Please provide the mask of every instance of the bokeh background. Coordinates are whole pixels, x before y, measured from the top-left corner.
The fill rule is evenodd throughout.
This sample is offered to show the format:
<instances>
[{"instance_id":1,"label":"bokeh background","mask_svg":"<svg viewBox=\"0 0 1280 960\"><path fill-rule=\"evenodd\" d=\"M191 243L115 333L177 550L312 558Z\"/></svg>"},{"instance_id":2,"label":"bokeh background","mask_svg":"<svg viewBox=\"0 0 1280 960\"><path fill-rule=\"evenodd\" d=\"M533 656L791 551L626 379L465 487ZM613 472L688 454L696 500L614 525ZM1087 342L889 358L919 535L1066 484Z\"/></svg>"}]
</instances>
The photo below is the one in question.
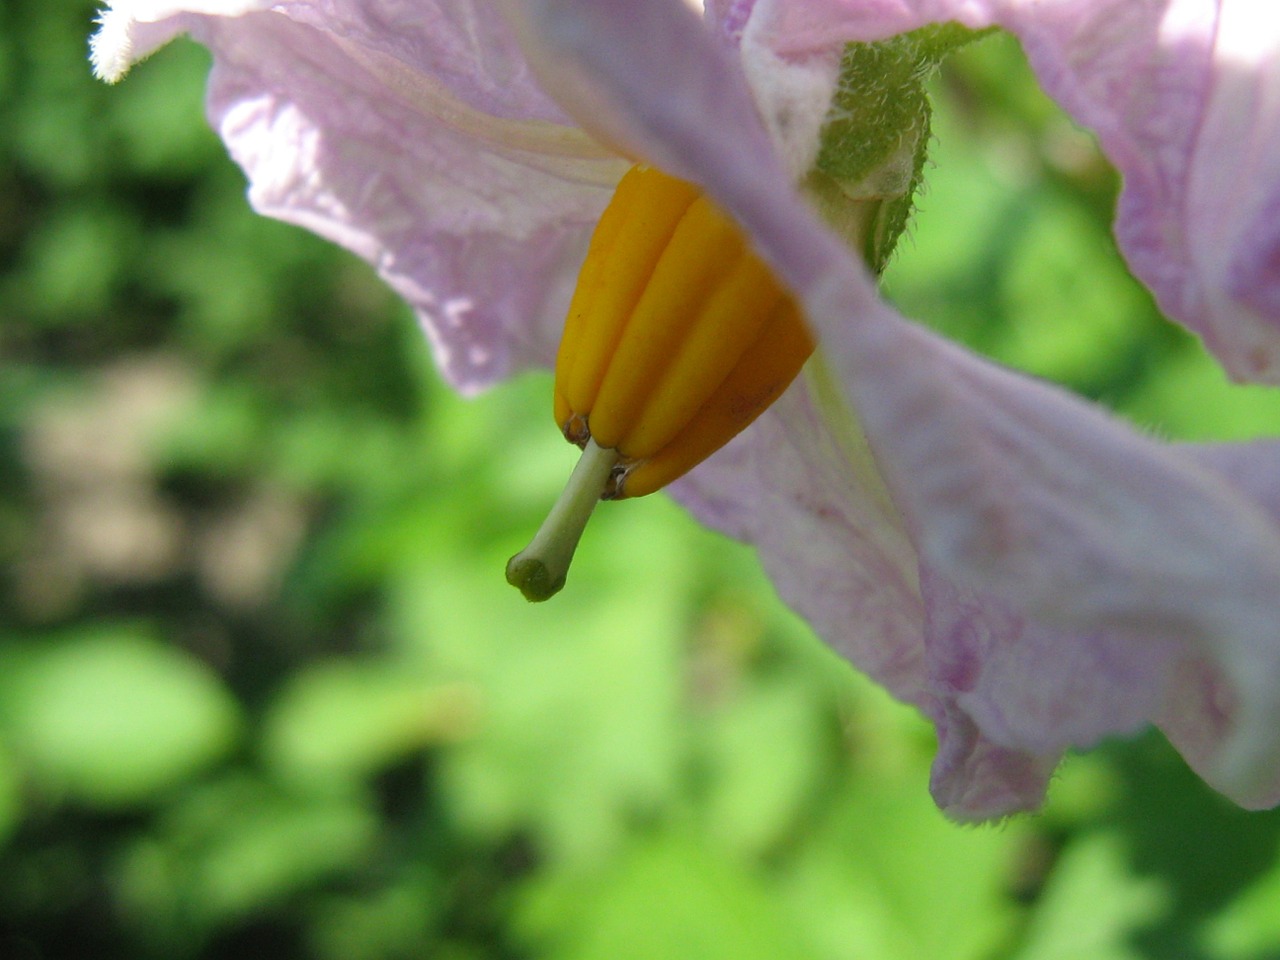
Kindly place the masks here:
<instances>
[{"instance_id":1,"label":"bokeh background","mask_svg":"<svg viewBox=\"0 0 1280 960\"><path fill-rule=\"evenodd\" d=\"M502 582L503 561L531 534L574 460L547 416L548 379L535 375L468 402L443 389L412 318L361 263L306 234L249 213L242 179L202 120L206 52L184 41L161 52L114 90L92 82L85 57L92 3L12 0L0 8L0 959L549 960L1259 960L1280 956L1280 815L1242 813L1200 783L1155 733L1066 761L1043 814L976 829L947 823L926 796L932 731L841 662L775 600L748 550L700 529L663 496L601 509L562 597L531 607ZM1037 92L1015 43L995 37L965 51L940 78L935 162L916 228L888 273L888 290L907 310L987 353L1095 397L1163 436L1203 440L1280 433L1280 394L1228 386L1192 339L1165 322L1117 258L1107 227L1118 184L1092 144Z\"/></svg>"}]
</instances>

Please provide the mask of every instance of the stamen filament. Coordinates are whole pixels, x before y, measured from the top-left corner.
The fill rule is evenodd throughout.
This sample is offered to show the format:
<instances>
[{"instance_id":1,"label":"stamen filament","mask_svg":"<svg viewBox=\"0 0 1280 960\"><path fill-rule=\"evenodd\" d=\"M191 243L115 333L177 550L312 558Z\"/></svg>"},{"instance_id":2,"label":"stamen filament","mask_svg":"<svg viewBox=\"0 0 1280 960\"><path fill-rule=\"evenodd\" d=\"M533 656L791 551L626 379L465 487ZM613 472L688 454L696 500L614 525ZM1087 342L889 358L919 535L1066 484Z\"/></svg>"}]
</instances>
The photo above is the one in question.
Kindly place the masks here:
<instances>
[{"instance_id":1,"label":"stamen filament","mask_svg":"<svg viewBox=\"0 0 1280 960\"><path fill-rule=\"evenodd\" d=\"M619 459L618 451L599 447L594 440L589 440L563 491L529 545L510 559L506 568L506 580L532 602L546 601L562 589L577 545Z\"/></svg>"}]
</instances>

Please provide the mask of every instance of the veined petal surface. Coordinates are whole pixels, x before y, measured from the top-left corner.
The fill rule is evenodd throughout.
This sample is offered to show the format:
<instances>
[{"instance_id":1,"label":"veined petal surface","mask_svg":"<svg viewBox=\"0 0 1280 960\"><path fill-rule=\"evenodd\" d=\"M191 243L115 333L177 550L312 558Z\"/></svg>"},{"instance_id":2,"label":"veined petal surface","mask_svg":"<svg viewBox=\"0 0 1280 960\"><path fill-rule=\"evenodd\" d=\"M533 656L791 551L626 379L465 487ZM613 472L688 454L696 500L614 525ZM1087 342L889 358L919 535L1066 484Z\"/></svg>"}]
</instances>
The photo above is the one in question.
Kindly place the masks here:
<instances>
[{"instance_id":1,"label":"veined petal surface","mask_svg":"<svg viewBox=\"0 0 1280 960\"><path fill-rule=\"evenodd\" d=\"M591 230L627 164L575 127L531 79L524 58L505 24L481 3L395 0L337 3L302 1L271 4L240 2L132 3L123 0L106 12L94 52L101 71L120 73L131 60L179 32L188 32L214 52L208 97L208 116L250 181L249 200L261 213L306 227L362 256L416 310L447 379L464 391L476 390L525 367L546 364L554 354L564 309Z\"/></svg>"}]
</instances>

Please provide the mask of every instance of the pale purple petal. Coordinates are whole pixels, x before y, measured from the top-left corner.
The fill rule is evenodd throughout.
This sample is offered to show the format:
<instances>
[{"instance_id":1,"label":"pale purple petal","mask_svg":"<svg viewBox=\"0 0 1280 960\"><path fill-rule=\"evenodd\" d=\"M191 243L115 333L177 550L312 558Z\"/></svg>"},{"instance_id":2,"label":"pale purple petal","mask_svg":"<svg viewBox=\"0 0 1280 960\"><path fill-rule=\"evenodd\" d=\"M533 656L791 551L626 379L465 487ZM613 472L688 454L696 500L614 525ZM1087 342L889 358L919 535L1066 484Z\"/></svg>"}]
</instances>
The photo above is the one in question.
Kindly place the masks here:
<instances>
[{"instance_id":1,"label":"pale purple petal","mask_svg":"<svg viewBox=\"0 0 1280 960\"><path fill-rule=\"evenodd\" d=\"M837 295L810 299L812 314L853 398L925 562L955 583L999 601L1066 639L1152 645L1170 664L1195 656L1208 658L1235 689L1238 702L1229 736L1205 777L1215 786L1248 805L1274 803L1275 772L1280 761L1280 637L1280 531L1255 500L1177 451L1148 440L1063 392L993 367L925 333L882 318L841 335L834 318L851 316ZM1128 718L1112 709L1114 729L1128 727ZM1013 684L1005 693L1020 698L1024 690ZM860 292L843 302L859 303Z\"/></svg>"},{"instance_id":2,"label":"pale purple petal","mask_svg":"<svg viewBox=\"0 0 1280 960\"><path fill-rule=\"evenodd\" d=\"M625 0L600 0L591 4L574 0L505 0L504 7L525 44L530 63L544 87L583 125L631 156L641 157L669 173L696 180L704 164L697 151L713 144L696 131L707 126L708 117L744 138L732 147L752 161L741 166L743 176L753 176L760 167L780 169L772 141L759 125L756 105L740 81L731 51L715 41L694 12L682 3L630 3ZM665 103L651 93L638 101L633 93L662 74ZM727 143L715 139L715 149L730 149ZM627 56L614 58L614 51L627 51ZM739 82L724 82L727 75Z\"/></svg>"},{"instance_id":3,"label":"pale purple petal","mask_svg":"<svg viewBox=\"0 0 1280 960\"><path fill-rule=\"evenodd\" d=\"M758 42L785 56L807 56L816 50L841 47L851 41L873 41L910 31L932 22L955 21L974 28L989 25L991 3L986 0L967 2L963 0L802 0L757 0L749 28Z\"/></svg>"},{"instance_id":4,"label":"pale purple petal","mask_svg":"<svg viewBox=\"0 0 1280 960\"><path fill-rule=\"evenodd\" d=\"M1043 802L1049 781L1058 763L1057 755L1039 755L998 745L986 737L971 718L951 704L941 701L930 714L938 734L938 751L931 770L930 791L939 807L958 820L970 821L995 818L1014 812L1038 809Z\"/></svg>"},{"instance_id":5,"label":"pale purple petal","mask_svg":"<svg viewBox=\"0 0 1280 960\"><path fill-rule=\"evenodd\" d=\"M805 613L816 632L902 701L925 707L927 703L923 610L917 581L915 552L886 493L875 488L874 466L867 456L862 483L855 469L861 437L842 437L832 431L830 417L811 382L800 381L745 434L671 491L703 522L756 546L766 571L782 599Z\"/></svg>"},{"instance_id":6,"label":"pale purple petal","mask_svg":"<svg viewBox=\"0 0 1280 960\"><path fill-rule=\"evenodd\" d=\"M1103 633L1065 634L1045 627L997 596L962 587L923 566L920 585L927 608L931 685L936 695L972 719L991 741L1040 755L1058 755L1072 746L1090 747L1109 734L1134 732L1144 725L1155 709L1172 660L1151 638L1133 637L1127 644Z\"/></svg>"},{"instance_id":7,"label":"pale purple petal","mask_svg":"<svg viewBox=\"0 0 1280 960\"><path fill-rule=\"evenodd\" d=\"M1071 747L1090 747L1106 736L1135 732L1155 715L1177 660L1149 638L1073 634L1048 628L995 597L965 589L925 568L920 577L926 605L932 713L937 719L940 746L931 786L939 805L967 818L988 818L1008 811L1007 798L1021 797L1020 808L1037 806L1058 758ZM984 796L989 806L977 805Z\"/></svg>"},{"instance_id":8,"label":"pale purple petal","mask_svg":"<svg viewBox=\"0 0 1280 960\"><path fill-rule=\"evenodd\" d=\"M207 112L250 181L250 201L264 214L297 223L351 249L369 262L417 310L444 374L459 388L472 391L530 365L543 365L553 356L569 294L591 230L626 164L582 135L534 83L504 22L477 3L396 2L378 3L293 2L235 16L185 14L148 25L148 30L188 30L214 51ZM106 18L126 15L134 9L121 3Z\"/></svg>"},{"instance_id":9,"label":"pale purple petal","mask_svg":"<svg viewBox=\"0 0 1280 960\"><path fill-rule=\"evenodd\" d=\"M730 47L737 46L746 23L750 16L757 0L707 0L704 6L707 21L713 32L724 38Z\"/></svg>"},{"instance_id":10,"label":"pale purple petal","mask_svg":"<svg viewBox=\"0 0 1280 960\"><path fill-rule=\"evenodd\" d=\"M1181 665L1165 703L1156 718L1158 724L1195 770L1203 775L1210 770L1231 733L1240 704L1238 694L1218 665L1202 659ZM1265 512L1274 526L1280 529L1280 485L1275 481L1280 474L1280 441L1270 440L1251 443L1180 447L1183 453L1212 470ZM1280 769L1272 769L1271 782L1260 790L1260 800L1252 806L1265 807L1280 802Z\"/></svg>"},{"instance_id":11,"label":"pale purple petal","mask_svg":"<svg viewBox=\"0 0 1280 960\"><path fill-rule=\"evenodd\" d=\"M942 686L938 713L966 746L947 745L947 763L956 769L989 767L1000 756L1011 763L1003 796L1028 796L1033 772L1046 770L1062 746L1132 729L1162 704L1182 665L1202 657L1235 695L1231 727L1203 771L1211 783L1246 804L1272 803L1280 750L1280 532L1264 510L1219 475L1171 448L1155 443L1063 391L993 366L901 320L877 298L863 269L800 204L776 159L734 146L759 143L759 120L744 117L745 83L732 64L709 53L679 73L695 90L695 103L725 103L724 123L705 124L685 110L665 106L680 99L651 49L705 35L690 30L683 7L654 0L629 0L628 10L643 6L646 30L629 41L626 31L556 35L557 48L624 112L610 121L637 148L699 178L751 230L762 250L801 296L930 576L957 592L933 604L929 660L946 674L963 675L965 629L989 659L1007 648L1027 650L1022 666L982 665L980 693L966 700ZM814 621L831 622L844 598L822 582L791 600ZM761 493L779 481L792 499L812 491L804 468L778 479L756 474ZM1037 686L1026 685L1027 664L1052 651L1072 672L1047 671ZM980 788L944 777L938 793L976 803ZM569 22L578 3L599 10L609 3L558 0L548 25ZM1132 682L1146 684L1141 696L1119 694ZM990 815L991 808L961 808L956 815ZM768 552L774 547L758 525L753 534ZM1082 680L1096 683L1087 697L1075 690ZM957 620L961 600L973 610Z\"/></svg>"},{"instance_id":12,"label":"pale purple petal","mask_svg":"<svg viewBox=\"0 0 1280 960\"><path fill-rule=\"evenodd\" d=\"M91 58L95 75L111 83L118 82L128 71L132 65L189 28L196 15L233 17L270 8L274 0L151 0L108 0L108 6L98 18L99 29L91 39Z\"/></svg>"},{"instance_id":13,"label":"pale purple petal","mask_svg":"<svg viewBox=\"0 0 1280 960\"><path fill-rule=\"evenodd\" d=\"M1196 275L1205 276L1210 319L1203 332L1210 347L1223 357L1229 371L1241 379L1280 380L1280 205L1280 5L1227 0L1222 5L1214 49L1214 80L1197 144L1189 192L1192 247Z\"/></svg>"},{"instance_id":14,"label":"pale purple petal","mask_svg":"<svg viewBox=\"0 0 1280 960\"><path fill-rule=\"evenodd\" d=\"M1246 443L1230 443L1203 445L1187 445L1177 448L1185 455L1213 470L1269 514L1273 523L1280 527L1280 485L1275 478L1280 477L1280 438Z\"/></svg>"}]
</instances>

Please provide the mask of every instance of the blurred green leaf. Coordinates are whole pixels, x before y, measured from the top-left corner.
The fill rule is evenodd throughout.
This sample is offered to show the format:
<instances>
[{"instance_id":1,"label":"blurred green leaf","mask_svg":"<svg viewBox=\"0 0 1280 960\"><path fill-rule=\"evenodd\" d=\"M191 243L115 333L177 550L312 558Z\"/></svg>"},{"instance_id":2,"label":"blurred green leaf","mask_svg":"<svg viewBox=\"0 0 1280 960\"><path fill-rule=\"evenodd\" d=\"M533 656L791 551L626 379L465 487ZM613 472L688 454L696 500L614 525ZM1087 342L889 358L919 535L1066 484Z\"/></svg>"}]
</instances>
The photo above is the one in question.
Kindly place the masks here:
<instances>
[{"instance_id":1,"label":"blurred green leaf","mask_svg":"<svg viewBox=\"0 0 1280 960\"><path fill-rule=\"evenodd\" d=\"M537 953L548 960L653 960L657 958L696 958L700 960L812 960L817 956L803 946L803 937L786 911L752 872L699 838L677 831L641 835L612 862L609 869L585 882L542 892L542 901L531 905L527 918L532 938L546 944Z\"/></svg>"},{"instance_id":2,"label":"blurred green leaf","mask_svg":"<svg viewBox=\"0 0 1280 960\"><path fill-rule=\"evenodd\" d=\"M389 663L335 661L309 666L294 676L276 698L263 722L263 750L270 767L288 781L300 786L343 789L417 748L462 736L476 723L477 693L465 685L437 686L413 678Z\"/></svg>"},{"instance_id":3,"label":"blurred green leaf","mask_svg":"<svg viewBox=\"0 0 1280 960\"><path fill-rule=\"evenodd\" d=\"M995 356L1013 366L1060 382L1086 384L1109 380L1108 369L1120 365L1145 332L1142 322L1147 308L1147 297L1122 267L1108 233L1076 205L1043 191L1021 211L1025 219L1008 239L1011 256L1000 290L1010 325L1003 342L992 345Z\"/></svg>"},{"instance_id":4,"label":"blurred green leaf","mask_svg":"<svg viewBox=\"0 0 1280 960\"><path fill-rule=\"evenodd\" d=\"M204 117L203 90L212 59L205 48L185 38L178 38L163 54L113 92L109 101L114 134L121 147L122 159L136 172L169 181L205 174L211 161L221 160L222 148Z\"/></svg>"},{"instance_id":5,"label":"blurred green leaf","mask_svg":"<svg viewBox=\"0 0 1280 960\"><path fill-rule=\"evenodd\" d=\"M829 731L822 721L831 719L830 703L811 679L798 674L778 677L767 676L743 686L713 717L707 717L708 756L704 769L707 785L701 816L705 831L740 856L764 855L797 825L828 761Z\"/></svg>"},{"instance_id":6,"label":"blurred green leaf","mask_svg":"<svg viewBox=\"0 0 1280 960\"><path fill-rule=\"evenodd\" d=\"M436 908L443 900L440 880L419 868L407 875L392 878L386 887L367 895L334 896L319 900L314 907L314 925L309 940L315 956L320 960L400 960L417 957L445 958L435 930L439 919Z\"/></svg>"},{"instance_id":7,"label":"blurred green leaf","mask_svg":"<svg viewBox=\"0 0 1280 960\"><path fill-rule=\"evenodd\" d=\"M982 960L1011 938L1017 917L1006 894L1021 833L1017 825L963 829L944 819L928 797L919 766L906 765L896 770L878 763L862 765L857 756L851 758L852 773L825 795L825 813L809 825L785 882L786 899L822 957L868 956L883 960Z\"/></svg>"},{"instance_id":8,"label":"blurred green leaf","mask_svg":"<svg viewBox=\"0 0 1280 960\"><path fill-rule=\"evenodd\" d=\"M123 910L143 929L158 937L186 936L185 929L199 936L280 905L289 896L356 864L370 852L377 834L377 822L364 797L358 794L295 796L246 777L234 777L193 791L167 810L156 832L135 842L120 858L116 876Z\"/></svg>"},{"instance_id":9,"label":"blurred green leaf","mask_svg":"<svg viewBox=\"0 0 1280 960\"><path fill-rule=\"evenodd\" d=\"M87 803L112 806L142 802L202 770L224 755L234 743L241 723L235 703L210 670L186 654L153 638L149 631L121 626L69 634L40 643L6 646L0 653L0 715L11 744L43 789Z\"/></svg>"},{"instance_id":10,"label":"blurred green leaf","mask_svg":"<svg viewBox=\"0 0 1280 960\"><path fill-rule=\"evenodd\" d=\"M1233 384L1203 347L1187 338L1181 351L1154 371L1144 384L1129 397L1123 407L1125 413L1139 423L1165 436L1192 441L1243 440L1280 435L1280 391L1262 386Z\"/></svg>"},{"instance_id":11,"label":"blurred green leaf","mask_svg":"<svg viewBox=\"0 0 1280 960\"><path fill-rule=\"evenodd\" d=\"M1260 958L1272 958L1280 955L1280 910L1276 909L1280 901L1280 867L1273 866L1271 870L1252 885L1248 887L1219 914L1207 923L1204 930L1203 943L1207 953L1215 960L1256 960Z\"/></svg>"},{"instance_id":12,"label":"blurred green leaf","mask_svg":"<svg viewBox=\"0 0 1280 960\"><path fill-rule=\"evenodd\" d=\"M95 309L122 281L125 264L124 254L137 242L136 225L118 209L106 203L82 203L65 207L39 224L28 237L22 284L13 294L29 312L45 323L55 325L101 319L94 316ZM103 256L103 250L113 250L113 256Z\"/></svg>"},{"instance_id":13,"label":"blurred green leaf","mask_svg":"<svg viewBox=\"0 0 1280 960\"><path fill-rule=\"evenodd\" d=\"M609 569L619 577L613 590L581 588L544 605L530 605L501 578L507 550L494 550L462 563L445 551L400 586L398 633L422 647L440 681L471 684L482 693L480 721L474 734L443 758L445 780L463 824L492 836L531 823L555 856L597 858L614 843L632 814L662 806L672 797L683 734L678 724L680 689L678 658L680 602L679 591L630 590L625 587L630 569L618 564L585 565L571 575L579 583L601 580ZM671 532L623 523L612 527L620 542L644 544L645 552L678 554ZM449 542L444 536L429 539L437 545Z\"/></svg>"},{"instance_id":14,"label":"blurred green leaf","mask_svg":"<svg viewBox=\"0 0 1280 960\"><path fill-rule=\"evenodd\" d=\"M19 823L22 815L22 805L20 771L10 751L4 743L0 741L0 851L2 851L9 836Z\"/></svg>"},{"instance_id":15,"label":"blurred green leaf","mask_svg":"<svg viewBox=\"0 0 1280 960\"><path fill-rule=\"evenodd\" d=\"M1077 837L1064 849L1030 918L1024 942L1014 960L1136 960L1145 955L1128 942L1132 935L1161 916L1169 906L1169 894L1156 879L1135 877L1124 856L1123 839L1112 833L1083 834Z\"/></svg>"}]
</instances>

